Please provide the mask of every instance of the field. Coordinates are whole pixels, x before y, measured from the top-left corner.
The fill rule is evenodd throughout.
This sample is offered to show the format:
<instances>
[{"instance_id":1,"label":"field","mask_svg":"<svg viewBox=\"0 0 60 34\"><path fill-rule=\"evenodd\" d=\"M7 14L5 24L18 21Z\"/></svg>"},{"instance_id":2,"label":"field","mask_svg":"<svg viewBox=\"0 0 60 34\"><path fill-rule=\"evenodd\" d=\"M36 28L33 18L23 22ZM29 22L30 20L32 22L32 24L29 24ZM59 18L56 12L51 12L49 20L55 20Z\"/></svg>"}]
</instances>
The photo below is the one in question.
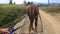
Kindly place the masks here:
<instances>
[{"instance_id":1,"label":"field","mask_svg":"<svg viewBox=\"0 0 60 34\"><path fill-rule=\"evenodd\" d=\"M60 6L43 6L45 7L41 7L39 8L47 12L48 13L60 13Z\"/></svg>"},{"instance_id":2,"label":"field","mask_svg":"<svg viewBox=\"0 0 60 34\"><path fill-rule=\"evenodd\" d=\"M0 7L0 28L10 28L11 26L16 24L16 23L24 18L26 13L26 9L22 6L24 5L15 5L5 4L1 4Z\"/></svg>"}]
</instances>

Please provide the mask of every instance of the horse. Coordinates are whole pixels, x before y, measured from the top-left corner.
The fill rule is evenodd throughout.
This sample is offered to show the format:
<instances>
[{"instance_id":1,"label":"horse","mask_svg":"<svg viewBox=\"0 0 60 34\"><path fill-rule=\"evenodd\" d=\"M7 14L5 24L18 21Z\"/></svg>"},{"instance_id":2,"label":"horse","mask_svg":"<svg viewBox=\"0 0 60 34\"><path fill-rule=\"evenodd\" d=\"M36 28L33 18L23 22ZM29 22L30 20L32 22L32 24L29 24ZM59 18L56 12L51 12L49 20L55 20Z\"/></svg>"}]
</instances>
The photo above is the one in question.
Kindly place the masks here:
<instances>
[{"instance_id":1,"label":"horse","mask_svg":"<svg viewBox=\"0 0 60 34\"><path fill-rule=\"evenodd\" d=\"M37 24L39 12L38 6L33 4L32 5L28 5L28 11L27 11L30 22L29 28L29 32L32 32L30 31L34 29L33 26L34 19L35 21L35 31L37 31Z\"/></svg>"}]
</instances>

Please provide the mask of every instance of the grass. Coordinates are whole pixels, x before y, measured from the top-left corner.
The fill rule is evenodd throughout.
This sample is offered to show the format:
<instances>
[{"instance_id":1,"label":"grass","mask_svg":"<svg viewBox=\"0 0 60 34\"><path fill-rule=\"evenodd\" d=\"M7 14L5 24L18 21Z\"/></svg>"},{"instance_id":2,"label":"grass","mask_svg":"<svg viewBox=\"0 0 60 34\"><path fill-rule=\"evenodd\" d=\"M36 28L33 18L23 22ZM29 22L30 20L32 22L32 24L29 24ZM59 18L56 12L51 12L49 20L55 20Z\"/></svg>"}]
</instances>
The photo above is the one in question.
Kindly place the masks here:
<instances>
[{"instance_id":1,"label":"grass","mask_svg":"<svg viewBox=\"0 0 60 34\"><path fill-rule=\"evenodd\" d=\"M58 6L43 6L45 7L40 7L41 10L43 10L48 13L60 13L60 7Z\"/></svg>"},{"instance_id":2,"label":"grass","mask_svg":"<svg viewBox=\"0 0 60 34\"><path fill-rule=\"evenodd\" d=\"M22 6L24 5L14 5L6 4L8 5L4 4L1 4L0 7L0 28L9 28L13 25L17 23L17 22L21 20L26 16L24 16L26 13L26 9Z\"/></svg>"}]
</instances>

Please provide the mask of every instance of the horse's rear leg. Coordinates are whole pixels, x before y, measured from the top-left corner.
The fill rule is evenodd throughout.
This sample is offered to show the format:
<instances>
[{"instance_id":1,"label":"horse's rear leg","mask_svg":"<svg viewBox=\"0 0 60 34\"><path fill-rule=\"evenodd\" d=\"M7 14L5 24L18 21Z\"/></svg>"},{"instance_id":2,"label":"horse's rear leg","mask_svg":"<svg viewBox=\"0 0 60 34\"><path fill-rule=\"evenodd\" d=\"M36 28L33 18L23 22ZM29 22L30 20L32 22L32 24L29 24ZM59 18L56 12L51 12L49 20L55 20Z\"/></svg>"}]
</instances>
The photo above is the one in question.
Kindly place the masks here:
<instances>
[{"instance_id":1,"label":"horse's rear leg","mask_svg":"<svg viewBox=\"0 0 60 34\"><path fill-rule=\"evenodd\" d=\"M29 31L30 33L33 27L33 23L34 19L31 19L30 22Z\"/></svg>"},{"instance_id":2,"label":"horse's rear leg","mask_svg":"<svg viewBox=\"0 0 60 34\"><path fill-rule=\"evenodd\" d=\"M38 16L35 18L35 33L37 30L37 26Z\"/></svg>"}]
</instances>

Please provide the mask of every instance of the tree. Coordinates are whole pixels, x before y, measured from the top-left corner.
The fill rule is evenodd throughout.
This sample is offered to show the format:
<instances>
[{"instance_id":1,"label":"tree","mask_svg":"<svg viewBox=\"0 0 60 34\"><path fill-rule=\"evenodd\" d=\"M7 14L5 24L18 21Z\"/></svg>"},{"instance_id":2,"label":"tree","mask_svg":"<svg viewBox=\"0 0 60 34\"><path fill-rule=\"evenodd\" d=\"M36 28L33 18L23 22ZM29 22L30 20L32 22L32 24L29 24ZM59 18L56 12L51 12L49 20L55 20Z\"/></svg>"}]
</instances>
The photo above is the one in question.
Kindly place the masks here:
<instances>
[{"instance_id":1,"label":"tree","mask_svg":"<svg viewBox=\"0 0 60 34\"><path fill-rule=\"evenodd\" d=\"M48 0L48 6L50 6L50 0Z\"/></svg>"},{"instance_id":2,"label":"tree","mask_svg":"<svg viewBox=\"0 0 60 34\"><path fill-rule=\"evenodd\" d=\"M9 4L12 4L12 0L10 0Z\"/></svg>"},{"instance_id":3,"label":"tree","mask_svg":"<svg viewBox=\"0 0 60 34\"><path fill-rule=\"evenodd\" d=\"M14 4L16 4L15 1Z\"/></svg>"},{"instance_id":4,"label":"tree","mask_svg":"<svg viewBox=\"0 0 60 34\"><path fill-rule=\"evenodd\" d=\"M30 3L33 4L33 2Z\"/></svg>"},{"instance_id":5,"label":"tree","mask_svg":"<svg viewBox=\"0 0 60 34\"><path fill-rule=\"evenodd\" d=\"M31 4L29 1L28 4Z\"/></svg>"}]
</instances>

